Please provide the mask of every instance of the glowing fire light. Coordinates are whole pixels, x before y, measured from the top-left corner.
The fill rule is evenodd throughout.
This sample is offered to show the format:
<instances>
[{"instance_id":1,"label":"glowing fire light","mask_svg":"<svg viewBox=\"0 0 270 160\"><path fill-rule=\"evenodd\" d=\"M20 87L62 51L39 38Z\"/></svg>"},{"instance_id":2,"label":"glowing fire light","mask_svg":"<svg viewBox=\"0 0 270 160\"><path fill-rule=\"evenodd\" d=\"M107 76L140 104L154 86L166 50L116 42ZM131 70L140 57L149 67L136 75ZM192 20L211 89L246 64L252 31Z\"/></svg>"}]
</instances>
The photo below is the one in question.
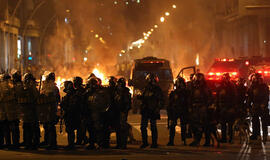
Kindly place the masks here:
<instances>
[{"instance_id":1,"label":"glowing fire light","mask_svg":"<svg viewBox=\"0 0 270 160\"><path fill-rule=\"evenodd\" d=\"M197 66L199 66L199 54L196 55L196 60L195 61Z\"/></svg>"},{"instance_id":2,"label":"glowing fire light","mask_svg":"<svg viewBox=\"0 0 270 160\"><path fill-rule=\"evenodd\" d=\"M95 69L91 72L94 73L96 77L101 79L102 81L102 85L107 85L109 83L108 80L104 75L104 73L100 72L97 68L93 68Z\"/></svg>"},{"instance_id":3,"label":"glowing fire light","mask_svg":"<svg viewBox=\"0 0 270 160\"><path fill-rule=\"evenodd\" d=\"M57 86L59 90L63 87L63 83L67 80L65 78L57 77L56 82L56 86Z\"/></svg>"}]
</instances>

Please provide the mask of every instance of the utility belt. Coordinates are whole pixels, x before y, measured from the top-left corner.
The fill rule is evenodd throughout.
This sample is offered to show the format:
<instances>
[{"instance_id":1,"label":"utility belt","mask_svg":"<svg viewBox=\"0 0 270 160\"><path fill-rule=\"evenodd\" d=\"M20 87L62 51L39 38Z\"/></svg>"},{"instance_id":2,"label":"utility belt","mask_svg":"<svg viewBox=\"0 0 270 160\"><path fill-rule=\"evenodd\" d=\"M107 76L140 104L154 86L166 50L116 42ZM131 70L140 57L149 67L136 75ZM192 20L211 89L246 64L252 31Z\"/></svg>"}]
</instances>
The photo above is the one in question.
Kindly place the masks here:
<instances>
[{"instance_id":1,"label":"utility belt","mask_svg":"<svg viewBox=\"0 0 270 160\"><path fill-rule=\"evenodd\" d=\"M32 103L35 101L29 97L26 98L17 98L17 102L20 104L27 104Z\"/></svg>"},{"instance_id":2,"label":"utility belt","mask_svg":"<svg viewBox=\"0 0 270 160\"><path fill-rule=\"evenodd\" d=\"M56 103L57 102L56 97L50 96L51 97L44 96L40 96L37 101L38 104L43 104Z\"/></svg>"}]
</instances>

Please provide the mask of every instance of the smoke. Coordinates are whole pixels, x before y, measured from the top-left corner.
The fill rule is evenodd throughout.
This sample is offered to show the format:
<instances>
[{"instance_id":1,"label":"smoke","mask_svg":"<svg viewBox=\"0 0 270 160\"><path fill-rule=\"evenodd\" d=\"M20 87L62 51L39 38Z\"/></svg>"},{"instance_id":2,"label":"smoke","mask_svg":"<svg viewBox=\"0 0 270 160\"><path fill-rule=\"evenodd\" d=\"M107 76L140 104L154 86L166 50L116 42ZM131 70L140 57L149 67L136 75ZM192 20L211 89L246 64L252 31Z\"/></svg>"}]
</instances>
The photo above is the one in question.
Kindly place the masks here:
<instances>
[{"instance_id":1,"label":"smoke","mask_svg":"<svg viewBox=\"0 0 270 160\"><path fill-rule=\"evenodd\" d=\"M215 27L214 0L179 0L175 1L171 0L140 0L144 4L130 5L126 5L125 1L115 0L82 0L78 1L70 0L53 0L55 11L58 17L56 28L54 34L47 38L46 51L52 55L48 58L48 62L59 76L80 76L85 77L89 75L93 69L97 67L108 75L116 75L115 66L120 50L125 49L132 42L142 38L142 33L147 31L152 28L156 23L159 26L153 33L150 39L135 53L130 57L137 58L141 58L147 56L155 56L170 60L175 76L181 68L186 66L195 65L196 54L200 54L200 69L205 70L209 64L211 59L215 57L215 47L213 46L215 39ZM161 24L158 19L168 10L171 16L166 17L165 23ZM172 4L176 5L177 9L172 9ZM86 56L87 61L83 61ZM67 18L68 22L64 20Z\"/></svg>"},{"instance_id":2,"label":"smoke","mask_svg":"<svg viewBox=\"0 0 270 160\"><path fill-rule=\"evenodd\" d=\"M171 9L172 3L168 3L161 1L158 3L152 3L152 9L151 13L154 15L157 9L161 6L169 6L163 9L159 15L164 15L165 11L170 11L170 16L166 17L165 23L158 26L160 26L157 31L154 35L152 43L150 42L152 46L152 52L154 56L161 57L165 58L170 60L175 75L179 72L181 68L188 66L195 65L196 54L199 54L200 58L200 69L204 71L209 67L210 61L215 56L213 52L213 48L215 32L215 23L214 4L212 0L184 0L176 2L177 9Z\"/></svg>"}]
</instances>

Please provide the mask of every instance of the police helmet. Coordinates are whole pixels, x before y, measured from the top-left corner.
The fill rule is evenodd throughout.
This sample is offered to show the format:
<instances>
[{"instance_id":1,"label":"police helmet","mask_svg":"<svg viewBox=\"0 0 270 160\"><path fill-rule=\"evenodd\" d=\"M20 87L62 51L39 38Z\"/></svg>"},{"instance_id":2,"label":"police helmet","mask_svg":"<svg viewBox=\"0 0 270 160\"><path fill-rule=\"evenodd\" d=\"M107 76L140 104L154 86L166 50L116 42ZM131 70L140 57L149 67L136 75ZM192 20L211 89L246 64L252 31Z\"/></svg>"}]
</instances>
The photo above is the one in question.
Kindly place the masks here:
<instances>
[{"instance_id":1,"label":"police helmet","mask_svg":"<svg viewBox=\"0 0 270 160\"><path fill-rule=\"evenodd\" d=\"M3 78L3 80L7 80L11 79L11 75L10 77L9 73L4 73Z\"/></svg>"},{"instance_id":2,"label":"police helmet","mask_svg":"<svg viewBox=\"0 0 270 160\"><path fill-rule=\"evenodd\" d=\"M50 81L51 79L51 81L55 81L55 73L54 72L50 72L46 77L46 81Z\"/></svg>"},{"instance_id":3,"label":"police helmet","mask_svg":"<svg viewBox=\"0 0 270 160\"><path fill-rule=\"evenodd\" d=\"M73 91L74 87L73 86L73 82L71 81L65 81L64 84L64 90L62 90L66 93L70 92L68 91Z\"/></svg>"},{"instance_id":4,"label":"police helmet","mask_svg":"<svg viewBox=\"0 0 270 160\"><path fill-rule=\"evenodd\" d=\"M36 80L34 76L30 73L25 73L23 77L23 81L25 82L34 81Z\"/></svg>"},{"instance_id":5,"label":"police helmet","mask_svg":"<svg viewBox=\"0 0 270 160\"><path fill-rule=\"evenodd\" d=\"M97 88L99 86L99 82L98 82L97 78L91 77L93 78L88 79L87 84L88 87L91 88Z\"/></svg>"},{"instance_id":6,"label":"police helmet","mask_svg":"<svg viewBox=\"0 0 270 160\"><path fill-rule=\"evenodd\" d=\"M200 73L196 73L193 77L194 78L191 80L196 81L200 82L205 80L204 74Z\"/></svg>"},{"instance_id":7,"label":"police helmet","mask_svg":"<svg viewBox=\"0 0 270 160\"><path fill-rule=\"evenodd\" d=\"M109 81L109 86L116 86L117 80L117 78L113 76L110 76Z\"/></svg>"},{"instance_id":8,"label":"police helmet","mask_svg":"<svg viewBox=\"0 0 270 160\"><path fill-rule=\"evenodd\" d=\"M13 81L16 82L21 82L22 79L20 71L16 70L12 70L11 72Z\"/></svg>"},{"instance_id":9,"label":"police helmet","mask_svg":"<svg viewBox=\"0 0 270 160\"><path fill-rule=\"evenodd\" d=\"M185 86L186 86L185 79L182 77L177 77L177 78L174 85L178 88Z\"/></svg>"},{"instance_id":10,"label":"police helmet","mask_svg":"<svg viewBox=\"0 0 270 160\"><path fill-rule=\"evenodd\" d=\"M222 80L223 82L227 82L230 81L230 77L231 78L229 74L230 73L224 73L222 76Z\"/></svg>"},{"instance_id":11,"label":"police helmet","mask_svg":"<svg viewBox=\"0 0 270 160\"><path fill-rule=\"evenodd\" d=\"M263 81L263 76L259 73L253 73L255 74L251 75L251 79L252 83L254 83L258 82Z\"/></svg>"},{"instance_id":12,"label":"police helmet","mask_svg":"<svg viewBox=\"0 0 270 160\"><path fill-rule=\"evenodd\" d=\"M122 87L126 87L126 79L122 77L123 78L120 78L117 82L118 85Z\"/></svg>"},{"instance_id":13,"label":"police helmet","mask_svg":"<svg viewBox=\"0 0 270 160\"><path fill-rule=\"evenodd\" d=\"M74 77L73 79L73 83L75 87L76 88L82 85L83 83L83 79L80 77Z\"/></svg>"}]
</instances>

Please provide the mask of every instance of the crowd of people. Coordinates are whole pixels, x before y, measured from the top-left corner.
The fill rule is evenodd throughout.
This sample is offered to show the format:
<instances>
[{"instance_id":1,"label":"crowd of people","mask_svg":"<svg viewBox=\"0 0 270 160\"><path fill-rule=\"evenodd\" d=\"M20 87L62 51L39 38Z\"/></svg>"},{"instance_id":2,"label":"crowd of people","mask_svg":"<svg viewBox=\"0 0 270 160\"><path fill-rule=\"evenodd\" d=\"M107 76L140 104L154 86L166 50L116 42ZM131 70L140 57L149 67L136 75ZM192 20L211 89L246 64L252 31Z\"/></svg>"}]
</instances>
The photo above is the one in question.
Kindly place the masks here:
<instances>
[{"instance_id":1,"label":"crowd of people","mask_svg":"<svg viewBox=\"0 0 270 160\"><path fill-rule=\"evenodd\" d=\"M74 149L76 145L86 145L86 149L104 149L110 147L110 136L112 131L116 132L116 149L126 149L128 140L134 140L132 133L132 127L127 121L129 111L131 108L132 100L129 88L126 87L126 82L125 78L120 78L110 77L108 86L102 86L101 80L92 73L84 86L82 77L74 77L72 81L68 81L64 82L64 88L65 96L61 97L55 82L55 74L52 72L45 74L45 80L38 85L35 78L31 73L27 73L22 77L19 71L14 71L11 75L7 73L2 74L0 78L0 148L18 149L23 146L26 149L37 149L41 147L52 150L57 149L57 141L56 124L60 123L60 133L64 123L67 136L68 145L64 148L69 150ZM256 140L261 136L260 130L260 119L262 123L263 141L266 144L268 132L267 128L269 119L268 101L269 101L269 87L264 83L262 75L256 73L250 76L251 85L247 86L244 80L240 78L236 83L230 79L230 75L227 73L223 75L221 82L215 90L211 90L207 83L202 73L197 73L191 77L191 81L187 82L181 77L177 77L173 90L169 95L169 101L167 105L169 137L168 146L174 146L175 128L180 118L181 136L184 145L187 145L186 138L193 138L193 142L188 145L193 146L199 145L203 135L205 136L205 141L204 146L211 146L210 140L213 135L219 143L232 143L234 132L233 125L238 120L245 120L248 116L252 116L252 134L249 139ZM160 119L160 110L164 108L165 104L165 96L158 83L158 76L150 73L146 77L147 84L141 94L137 97L141 102L140 110L141 116L141 128L142 143L140 148L144 148L149 147L147 131L148 122L150 122L152 139L151 148L158 148L158 133L156 121ZM19 126L21 122L23 130L22 143L20 143L20 133ZM44 141L40 141L41 137L40 126L44 127ZM221 138L218 137L217 130L217 124L221 124Z\"/></svg>"}]
</instances>

